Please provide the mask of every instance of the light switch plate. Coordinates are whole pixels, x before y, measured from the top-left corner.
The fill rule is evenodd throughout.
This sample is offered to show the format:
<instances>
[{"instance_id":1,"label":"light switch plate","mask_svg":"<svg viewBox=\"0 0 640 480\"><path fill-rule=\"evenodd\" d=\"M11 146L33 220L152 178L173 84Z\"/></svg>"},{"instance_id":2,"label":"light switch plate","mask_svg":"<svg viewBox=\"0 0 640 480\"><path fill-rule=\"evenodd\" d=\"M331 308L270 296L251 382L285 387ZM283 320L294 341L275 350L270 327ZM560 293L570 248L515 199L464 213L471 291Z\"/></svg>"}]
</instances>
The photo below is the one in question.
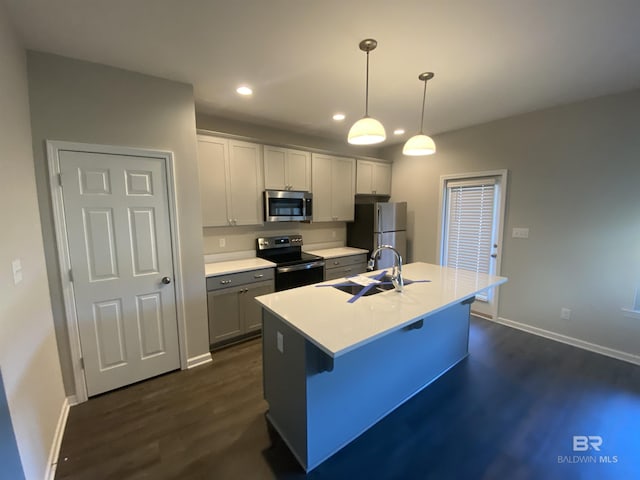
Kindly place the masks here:
<instances>
[{"instance_id":1,"label":"light switch plate","mask_svg":"<svg viewBox=\"0 0 640 480\"><path fill-rule=\"evenodd\" d=\"M23 279L22 270L21 260L18 258L12 261L12 271L13 273L14 285L17 285L22 282Z\"/></svg>"},{"instance_id":2,"label":"light switch plate","mask_svg":"<svg viewBox=\"0 0 640 480\"><path fill-rule=\"evenodd\" d=\"M512 238L518 238L525 239L529 238L529 228L523 227L517 227L512 229Z\"/></svg>"}]
</instances>

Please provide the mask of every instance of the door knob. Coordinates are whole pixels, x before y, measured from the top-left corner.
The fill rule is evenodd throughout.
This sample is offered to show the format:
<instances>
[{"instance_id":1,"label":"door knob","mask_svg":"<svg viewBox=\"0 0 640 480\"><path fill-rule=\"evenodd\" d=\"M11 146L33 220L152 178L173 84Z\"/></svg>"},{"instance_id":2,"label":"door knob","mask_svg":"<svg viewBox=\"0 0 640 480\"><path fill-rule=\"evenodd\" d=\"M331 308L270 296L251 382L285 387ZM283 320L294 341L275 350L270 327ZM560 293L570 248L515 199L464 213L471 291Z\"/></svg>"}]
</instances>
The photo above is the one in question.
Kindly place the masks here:
<instances>
[{"instance_id":1,"label":"door knob","mask_svg":"<svg viewBox=\"0 0 640 480\"><path fill-rule=\"evenodd\" d=\"M166 276L161 279L161 282L166 285L171 283L171 278L167 276Z\"/></svg>"}]
</instances>

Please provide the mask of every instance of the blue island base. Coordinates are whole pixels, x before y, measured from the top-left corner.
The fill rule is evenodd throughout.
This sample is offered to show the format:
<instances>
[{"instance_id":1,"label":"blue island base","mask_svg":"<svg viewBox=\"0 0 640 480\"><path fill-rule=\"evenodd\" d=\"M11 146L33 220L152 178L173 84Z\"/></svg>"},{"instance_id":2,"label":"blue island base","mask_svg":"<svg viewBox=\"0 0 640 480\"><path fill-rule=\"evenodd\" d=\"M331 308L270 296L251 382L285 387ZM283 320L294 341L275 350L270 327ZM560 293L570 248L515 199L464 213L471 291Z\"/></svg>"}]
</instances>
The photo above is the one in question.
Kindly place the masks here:
<instances>
[{"instance_id":1,"label":"blue island base","mask_svg":"<svg viewBox=\"0 0 640 480\"><path fill-rule=\"evenodd\" d=\"M467 356L468 346L470 303L466 301L420 319L405 327L387 334L336 358L331 357L268 310L263 309L263 358L264 396L269 405L267 419L285 442L304 469L309 472L420 391Z\"/></svg>"}]
</instances>

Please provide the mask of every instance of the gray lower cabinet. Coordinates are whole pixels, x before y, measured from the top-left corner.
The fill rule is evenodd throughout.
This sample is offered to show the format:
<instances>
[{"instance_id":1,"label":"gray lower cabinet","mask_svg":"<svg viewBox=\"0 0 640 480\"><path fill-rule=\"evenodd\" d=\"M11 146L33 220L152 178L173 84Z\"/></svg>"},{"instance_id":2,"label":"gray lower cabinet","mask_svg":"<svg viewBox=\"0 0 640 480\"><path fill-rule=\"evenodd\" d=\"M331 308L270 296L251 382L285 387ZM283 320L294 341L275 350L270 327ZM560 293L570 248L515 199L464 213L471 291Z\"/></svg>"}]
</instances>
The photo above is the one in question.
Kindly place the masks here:
<instances>
[{"instance_id":1,"label":"gray lower cabinet","mask_svg":"<svg viewBox=\"0 0 640 480\"><path fill-rule=\"evenodd\" d=\"M325 280L332 280L355 275L366 272L367 264L367 254L361 254L351 255L327 259L325 259Z\"/></svg>"},{"instance_id":2,"label":"gray lower cabinet","mask_svg":"<svg viewBox=\"0 0 640 480\"><path fill-rule=\"evenodd\" d=\"M209 330L211 348L219 347L252 336L260 332L261 328L261 309L259 305L254 299L258 296L274 292L274 272L272 268L206 278L207 279L207 290Z\"/></svg>"}]
</instances>

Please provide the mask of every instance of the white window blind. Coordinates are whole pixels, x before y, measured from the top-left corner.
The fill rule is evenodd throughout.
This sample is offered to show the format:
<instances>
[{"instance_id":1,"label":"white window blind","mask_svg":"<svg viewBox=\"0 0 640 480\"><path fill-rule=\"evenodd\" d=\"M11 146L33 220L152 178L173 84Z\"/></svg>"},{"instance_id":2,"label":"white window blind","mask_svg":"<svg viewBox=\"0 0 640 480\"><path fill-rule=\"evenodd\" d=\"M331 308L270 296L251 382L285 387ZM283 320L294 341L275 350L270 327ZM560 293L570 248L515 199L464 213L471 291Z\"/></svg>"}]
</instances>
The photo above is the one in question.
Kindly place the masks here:
<instances>
[{"instance_id":1,"label":"white window blind","mask_svg":"<svg viewBox=\"0 0 640 480\"><path fill-rule=\"evenodd\" d=\"M496 186L494 179L480 179L475 180L447 183L447 218L444 261L447 266L469 270L482 273L491 273L491 258L494 228Z\"/></svg>"}]
</instances>

